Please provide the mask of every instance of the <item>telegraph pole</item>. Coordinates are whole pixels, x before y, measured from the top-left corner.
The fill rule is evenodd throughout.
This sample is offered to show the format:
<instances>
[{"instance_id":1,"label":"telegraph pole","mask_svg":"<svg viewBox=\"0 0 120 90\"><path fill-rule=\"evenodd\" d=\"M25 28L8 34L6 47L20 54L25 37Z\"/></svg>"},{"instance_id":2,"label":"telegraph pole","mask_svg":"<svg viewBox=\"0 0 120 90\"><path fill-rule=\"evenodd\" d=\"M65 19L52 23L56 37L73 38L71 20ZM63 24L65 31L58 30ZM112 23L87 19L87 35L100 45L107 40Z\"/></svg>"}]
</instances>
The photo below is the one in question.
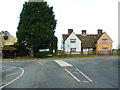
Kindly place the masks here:
<instances>
[{"instance_id":1,"label":"telegraph pole","mask_svg":"<svg viewBox=\"0 0 120 90\"><path fill-rule=\"evenodd\" d=\"M2 52L2 45L3 47L2 35L0 35L0 60L2 60L2 55L3 57Z\"/></svg>"},{"instance_id":2,"label":"telegraph pole","mask_svg":"<svg viewBox=\"0 0 120 90\"><path fill-rule=\"evenodd\" d=\"M53 31L53 25L51 25L51 29L50 42L50 52L53 56L53 34L54 36Z\"/></svg>"}]
</instances>

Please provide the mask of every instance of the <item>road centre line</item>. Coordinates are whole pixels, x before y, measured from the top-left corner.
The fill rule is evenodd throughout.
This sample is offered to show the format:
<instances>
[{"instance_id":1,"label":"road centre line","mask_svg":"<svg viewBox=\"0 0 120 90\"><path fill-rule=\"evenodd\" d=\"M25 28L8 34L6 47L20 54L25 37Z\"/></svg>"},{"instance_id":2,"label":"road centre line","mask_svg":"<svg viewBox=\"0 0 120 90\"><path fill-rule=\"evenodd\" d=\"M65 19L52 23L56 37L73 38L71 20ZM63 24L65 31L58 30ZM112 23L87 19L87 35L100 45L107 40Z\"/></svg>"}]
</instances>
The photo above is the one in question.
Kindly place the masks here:
<instances>
[{"instance_id":1,"label":"road centre line","mask_svg":"<svg viewBox=\"0 0 120 90\"><path fill-rule=\"evenodd\" d=\"M76 77L69 71L66 69L64 70L73 77L76 81L80 82L80 80Z\"/></svg>"},{"instance_id":2,"label":"road centre line","mask_svg":"<svg viewBox=\"0 0 120 90\"><path fill-rule=\"evenodd\" d=\"M75 69L79 72L86 78L91 82L92 82L92 79L91 79L87 76L81 71L79 69Z\"/></svg>"},{"instance_id":3,"label":"road centre line","mask_svg":"<svg viewBox=\"0 0 120 90\"><path fill-rule=\"evenodd\" d=\"M23 69L19 67L16 68L20 68L18 69L22 70L22 72L18 77L6 84L0 87L0 89L1 89L7 86L15 81L21 77L24 73L24 69Z\"/></svg>"},{"instance_id":4,"label":"road centre line","mask_svg":"<svg viewBox=\"0 0 120 90\"><path fill-rule=\"evenodd\" d=\"M72 65L62 60L54 60L57 64L61 66L61 67L72 66Z\"/></svg>"}]
</instances>

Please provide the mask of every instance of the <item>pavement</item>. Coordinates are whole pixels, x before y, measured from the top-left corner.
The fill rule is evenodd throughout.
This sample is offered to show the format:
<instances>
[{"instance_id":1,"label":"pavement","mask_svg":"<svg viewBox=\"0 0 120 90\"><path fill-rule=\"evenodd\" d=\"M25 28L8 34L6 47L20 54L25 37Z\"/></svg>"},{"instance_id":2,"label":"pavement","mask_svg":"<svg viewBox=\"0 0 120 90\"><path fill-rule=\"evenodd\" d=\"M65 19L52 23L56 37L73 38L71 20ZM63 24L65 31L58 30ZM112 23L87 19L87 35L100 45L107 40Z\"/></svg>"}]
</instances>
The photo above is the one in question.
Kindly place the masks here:
<instances>
[{"instance_id":1,"label":"pavement","mask_svg":"<svg viewBox=\"0 0 120 90\"><path fill-rule=\"evenodd\" d=\"M0 84L0 88L118 88L118 57L116 56L113 56L109 57L96 57L78 58L61 59L43 60L24 60L20 61L20 60L15 61L9 60L11 61L2 61L2 83Z\"/></svg>"}]
</instances>

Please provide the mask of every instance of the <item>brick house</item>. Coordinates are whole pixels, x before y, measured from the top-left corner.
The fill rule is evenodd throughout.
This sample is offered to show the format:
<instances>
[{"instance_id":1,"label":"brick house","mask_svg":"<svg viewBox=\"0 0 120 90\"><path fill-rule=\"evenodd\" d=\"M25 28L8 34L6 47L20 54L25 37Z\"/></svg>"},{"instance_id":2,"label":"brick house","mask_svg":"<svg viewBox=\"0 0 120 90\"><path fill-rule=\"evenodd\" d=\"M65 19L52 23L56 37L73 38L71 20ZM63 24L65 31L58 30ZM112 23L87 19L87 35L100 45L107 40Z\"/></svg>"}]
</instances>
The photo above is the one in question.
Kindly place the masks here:
<instances>
[{"instance_id":1,"label":"brick house","mask_svg":"<svg viewBox=\"0 0 120 90\"><path fill-rule=\"evenodd\" d=\"M62 49L65 51L65 54L72 54L71 52L75 51L74 52L74 54L78 54L78 52L79 50L79 54L86 54L98 51L98 52L103 53L108 53L108 51L112 51L112 42L113 42L111 38L108 36L106 32L102 32L102 29L98 29L97 32L97 34L87 34L87 31L86 30L82 30L82 34L75 34L73 31L73 29L68 29L68 34L62 34L62 41L63 39L62 45ZM71 46L71 44L71 40L74 40L74 42L73 41L74 45L72 44ZM77 38L79 39L79 42L75 42L76 41L78 41ZM73 47L74 49L73 51L71 50ZM66 53L67 52L69 51L69 53ZM77 47L82 47L80 48ZM71 36L72 34L72 38ZM68 47L69 45L69 49ZM77 53L75 53L76 51Z\"/></svg>"}]
</instances>

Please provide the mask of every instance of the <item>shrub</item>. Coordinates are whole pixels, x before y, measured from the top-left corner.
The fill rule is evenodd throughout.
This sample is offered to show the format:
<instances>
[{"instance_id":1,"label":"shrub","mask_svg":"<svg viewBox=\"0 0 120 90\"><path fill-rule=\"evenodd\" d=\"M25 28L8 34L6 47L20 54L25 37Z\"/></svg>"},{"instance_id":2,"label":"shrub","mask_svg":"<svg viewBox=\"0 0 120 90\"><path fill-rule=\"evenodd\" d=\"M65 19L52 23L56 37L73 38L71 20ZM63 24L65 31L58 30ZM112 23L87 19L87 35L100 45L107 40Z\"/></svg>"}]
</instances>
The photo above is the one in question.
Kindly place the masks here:
<instances>
[{"instance_id":1,"label":"shrub","mask_svg":"<svg viewBox=\"0 0 120 90\"><path fill-rule=\"evenodd\" d=\"M36 57L39 58L46 58L48 53L50 52L38 52L37 54L36 52Z\"/></svg>"}]
</instances>

